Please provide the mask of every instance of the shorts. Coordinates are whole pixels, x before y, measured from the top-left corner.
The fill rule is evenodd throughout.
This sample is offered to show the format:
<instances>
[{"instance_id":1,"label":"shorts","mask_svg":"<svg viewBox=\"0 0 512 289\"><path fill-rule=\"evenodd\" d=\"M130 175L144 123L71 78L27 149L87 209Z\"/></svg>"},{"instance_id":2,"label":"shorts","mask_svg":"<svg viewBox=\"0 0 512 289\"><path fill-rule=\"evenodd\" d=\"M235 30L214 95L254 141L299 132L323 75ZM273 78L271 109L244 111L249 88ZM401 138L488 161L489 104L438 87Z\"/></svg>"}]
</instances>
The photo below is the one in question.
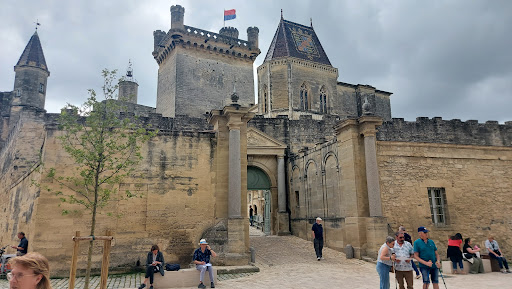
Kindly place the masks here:
<instances>
[{"instance_id":1,"label":"shorts","mask_svg":"<svg viewBox=\"0 0 512 289\"><path fill-rule=\"evenodd\" d=\"M436 268L421 267L418 269L420 269L424 284L429 284L430 282L429 274L431 277L431 279L432 283L436 284L439 283L438 277L439 273L438 269Z\"/></svg>"}]
</instances>

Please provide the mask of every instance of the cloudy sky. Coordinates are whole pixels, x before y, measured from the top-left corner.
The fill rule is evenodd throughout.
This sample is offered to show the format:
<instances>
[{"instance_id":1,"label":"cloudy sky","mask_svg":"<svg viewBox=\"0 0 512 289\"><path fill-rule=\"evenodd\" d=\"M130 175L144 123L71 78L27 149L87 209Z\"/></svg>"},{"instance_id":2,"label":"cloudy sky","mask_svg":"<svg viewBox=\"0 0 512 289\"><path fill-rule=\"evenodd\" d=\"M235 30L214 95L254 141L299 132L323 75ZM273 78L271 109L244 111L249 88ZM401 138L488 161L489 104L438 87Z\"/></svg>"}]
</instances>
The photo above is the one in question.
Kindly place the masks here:
<instances>
[{"instance_id":1,"label":"cloudy sky","mask_svg":"<svg viewBox=\"0 0 512 289\"><path fill-rule=\"evenodd\" d=\"M245 39L247 26L257 26L260 31L259 45L262 52L254 66L261 64L280 20L280 9L284 9L284 19L306 25L313 19L313 26L333 66L339 68L339 81L355 84L370 84L378 89L391 92L392 116L413 120L418 116L469 119L485 120L512 121L512 16L512 1L463 1L367 0L326 1L314 0L274 1L269 0L247 1L231 1L107 0L72 1L62 0L19 0L3 1L0 13L0 91L12 91L14 81L13 68L34 31L36 19L41 23L38 31L51 75L47 87L46 110L57 113L66 103L80 104L86 99L88 87L98 89L102 83L100 73L103 68L118 69L124 75L130 58L133 63L135 77L139 84L139 103L154 107L156 103L157 71L158 67L151 54L153 47L153 30L170 30L170 5L180 4L185 7L185 25L216 32L223 26L223 9L237 9L237 18L225 23L240 30L240 38Z\"/></svg>"}]
</instances>

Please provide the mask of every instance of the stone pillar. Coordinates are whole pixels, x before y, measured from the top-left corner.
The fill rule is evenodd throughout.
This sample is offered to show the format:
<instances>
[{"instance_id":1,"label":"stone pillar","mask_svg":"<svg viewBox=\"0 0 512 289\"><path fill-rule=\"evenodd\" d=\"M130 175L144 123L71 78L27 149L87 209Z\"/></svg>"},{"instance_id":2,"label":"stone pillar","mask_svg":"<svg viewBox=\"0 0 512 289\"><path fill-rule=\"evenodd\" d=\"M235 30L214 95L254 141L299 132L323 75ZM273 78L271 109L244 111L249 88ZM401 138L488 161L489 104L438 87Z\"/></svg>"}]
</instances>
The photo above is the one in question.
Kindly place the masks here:
<instances>
[{"instance_id":1,"label":"stone pillar","mask_svg":"<svg viewBox=\"0 0 512 289\"><path fill-rule=\"evenodd\" d=\"M239 121L231 122L231 120L228 124L229 130L229 171L228 196L228 218L241 218L241 171L240 130L240 126L243 124Z\"/></svg>"},{"instance_id":2,"label":"stone pillar","mask_svg":"<svg viewBox=\"0 0 512 289\"><path fill-rule=\"evenodd\" d=\"M280 155L276 157L278 161L277 163L278 169L277 167L278 175L278 207L279 211L277 212L281 213L286 212L286 202L285 181L285 173L284 160L284 156Z\"/></svg>"},{"instance_id":3,"label":"stone pillar","mask_svg":"<svg viewBox=\"0 0 512 289\"><path fill-rule=\"evenodd\" d=\"M366 178L369 206L369 211L370 217L382 217L382 207L380 189L380 185L377 160L376 141L376 127L382 125L382 118L371 116L360 117L359 122L362 126L362 133L364 136L364 140L365 162Z\"/></svg>"},{"instance_id":4,"label":"stone pillar","mask_svg":"<svg viewBox=\"0 0 512 289\"><path fill-rule=\"evenodd\" d=\"M227 106L222 110L213 110L211 113L210 121L217 133L217 143L215 150L214 168L216 176L215 196L216 202L216 218L226 220L227 218L227 239L219 259L223 259L223 265L248 265L250 260L249 245L249 232L247 211L241 209L246 207L247 181L247 143L246 139L247 129L247 122L252 118L254 114L250 112L248 107L243 107L235 103L238 98L232 97L233 104Z\"/></svg>"},{"instance_id":5,"label":"stone pillar","mask_svg":"<svg viewBox=\"0 0 512 289\"><path fill-rule=\"evenodd\" d=\"M286 210L286 187L285 180L286 182L285 173L285 164L283 155L278 155L277 157L278 181L277 179L278 187L278 226L277 235L290 235L289 222L289 216Z\"/></svg>"}]
</instances>

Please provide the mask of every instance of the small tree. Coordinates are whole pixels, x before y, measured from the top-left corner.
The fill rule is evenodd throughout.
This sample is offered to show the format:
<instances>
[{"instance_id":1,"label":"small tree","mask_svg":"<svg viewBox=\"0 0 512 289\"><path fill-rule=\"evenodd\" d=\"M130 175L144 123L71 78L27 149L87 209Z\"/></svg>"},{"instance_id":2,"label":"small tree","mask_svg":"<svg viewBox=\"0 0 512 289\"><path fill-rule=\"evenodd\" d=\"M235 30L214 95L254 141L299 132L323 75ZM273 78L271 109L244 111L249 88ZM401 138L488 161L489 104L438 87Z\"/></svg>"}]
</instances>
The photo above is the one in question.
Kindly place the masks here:
<instances>
[{"instance_id":1,"label":"small tree","mask_svg":"<svg viewBox=\"0 0 512 289\"><path fill-rule=\"evenodd\" d=\"M91 213L90 235L94 236L96 227L96 218L99 210L114 201L134 197L135 195L128 191L118 193L118 185L126 177L133 173L135 167L143 157L140 153L140 145L157 133L147 129L136 118L120 117L119 112L124 110L123 101L116 99L117 84L116 71L111 71L104 69L102 73L104 79L103 92L105 100L100 102L96 98L96 93L93 89L89 89L89 99L80 107L69 104L63 109L59 119L60 128L64 134L58 137L63 148L74 160L76 172L71 175L53 168L48 169L47 177L51 178L60 185L60 189L47 189L58 195L62 203L76 204ZM91 269L91 261L93 249L92 240L89 244L86 277L84 288L88 289ZM63 214L69 213L69 209L64 209Z\"/></svg>"}]
</instances>

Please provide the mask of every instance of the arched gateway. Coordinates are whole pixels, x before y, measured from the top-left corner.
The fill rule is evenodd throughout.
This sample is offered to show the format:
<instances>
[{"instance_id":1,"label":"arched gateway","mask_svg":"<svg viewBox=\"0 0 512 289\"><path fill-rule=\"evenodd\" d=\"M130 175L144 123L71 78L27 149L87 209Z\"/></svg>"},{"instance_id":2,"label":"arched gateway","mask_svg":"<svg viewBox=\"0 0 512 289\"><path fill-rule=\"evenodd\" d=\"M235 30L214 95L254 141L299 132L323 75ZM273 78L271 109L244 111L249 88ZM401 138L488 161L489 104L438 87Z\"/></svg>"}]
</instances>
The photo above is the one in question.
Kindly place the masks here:
<instances>
[{"instance_id":1,"label":"arched gateway","mask_svg":"<svg viewBox=\"0 0 512 289\"><path fill-rule=\"evenodd\" d=\"M247 128L247 135L247 211L250 205L254 205L258 208L256 220L259 222L266 234L289 234L289 218L286 209L286 186L284 154L286 148L285 144L273 138L254 128Z\"/></svg>"}]
</instances>

